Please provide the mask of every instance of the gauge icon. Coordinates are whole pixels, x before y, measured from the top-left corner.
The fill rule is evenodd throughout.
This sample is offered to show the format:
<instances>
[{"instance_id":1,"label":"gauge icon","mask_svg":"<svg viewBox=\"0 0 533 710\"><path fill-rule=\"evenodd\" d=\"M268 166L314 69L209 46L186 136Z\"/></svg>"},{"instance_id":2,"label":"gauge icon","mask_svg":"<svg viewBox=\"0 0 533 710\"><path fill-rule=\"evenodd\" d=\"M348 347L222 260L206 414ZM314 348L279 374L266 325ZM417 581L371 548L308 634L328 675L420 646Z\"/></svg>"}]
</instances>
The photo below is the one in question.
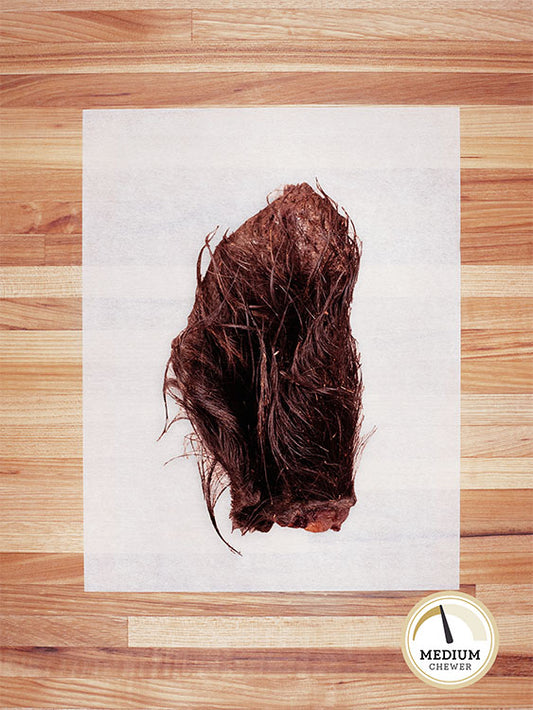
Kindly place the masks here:
<instances>
[{"instance_id":1,"label":"gauge icon","mask_svg":"<svg viewBox=\"0 0 533 710\"><path fill-rule=\"evenodd\" d=\"M405 622L402 641L402 651L406 662L415 675L431 685L443 688L463 687L474 683L486 674L496 658L498 647L498 632L493 616L483 604L473 597L464 593L451 591L438 593L426 597L413 608Z\"/></svg>"}]
</instances>

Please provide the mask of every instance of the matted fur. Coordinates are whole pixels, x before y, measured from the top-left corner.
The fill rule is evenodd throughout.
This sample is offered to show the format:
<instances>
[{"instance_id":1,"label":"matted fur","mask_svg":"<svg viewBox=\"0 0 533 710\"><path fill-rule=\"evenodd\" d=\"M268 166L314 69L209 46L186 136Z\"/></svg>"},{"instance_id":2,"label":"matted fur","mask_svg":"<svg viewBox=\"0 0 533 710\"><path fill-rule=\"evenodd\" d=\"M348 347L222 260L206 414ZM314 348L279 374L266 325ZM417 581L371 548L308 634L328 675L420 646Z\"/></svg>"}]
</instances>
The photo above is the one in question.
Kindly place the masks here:
<instances>
[{"instance_id":1,"label":"matted fur","mask_svg":"<svg viewBox=\"0 0 533 710\"><path fill-rule=\"evenodd\" d=\"M199 467L209 515L219 535L214 513L215 503L227 485L231 493L231 517L234 530L268 532L274 523L316 531L339 530L356 498L354 491L354 463L360 451L361 401L362 387L359 358L349 321L352 295L360 263L360 245L348 215L342 215L333 201L305 183L286 187L283 194L230 235L225 235L213 252L208 238L204 247L212 257L204 277L201 273L202 250L198 259L196 299L185 329L173 340L163 391L181 405L193 428L198 446Z\"/></svg>"}]
</instances>

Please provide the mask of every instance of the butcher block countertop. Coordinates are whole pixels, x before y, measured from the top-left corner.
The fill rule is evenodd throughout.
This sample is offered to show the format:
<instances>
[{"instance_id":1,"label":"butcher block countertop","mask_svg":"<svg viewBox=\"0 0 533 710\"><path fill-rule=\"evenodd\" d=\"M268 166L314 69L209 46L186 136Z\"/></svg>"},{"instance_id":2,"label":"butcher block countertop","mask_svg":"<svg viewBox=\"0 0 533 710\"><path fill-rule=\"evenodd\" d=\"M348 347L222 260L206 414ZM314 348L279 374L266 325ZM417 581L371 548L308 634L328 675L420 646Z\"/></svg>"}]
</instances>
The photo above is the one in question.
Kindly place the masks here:
<instances>
[{"instance_id":1,"label":"butcher block countertop","mask_svg":"<svg viewBox=\"0 0 533 710\"><path fill-rule=\"evenodd\" d=\"M531 437L533 251L531 245L533 190L529 177L533 159L532 6L527 0L480 0L322 2L313 0L270 7L255 0L208 0L201 6L173 0L4 0L0 14L1 88L0 266L2 297L0 321L1 378L0 645L0 708L210 708L224 710L396 708L532 708L533 447ZM427 685L411 674L402 657L399 640L404 617L424 592L373 593L151 594L84 593L83 580L81 353L82 115L83 108L282 105L303 103L354 105L456 105L461 107L462 382L461 589L483 600L497 620L501 651L488 675L473 686L447 692ZM180 648L168 647L169 634L180 634ZM346 625L354 627L353 644L346 643Z\"/></svg>"}]
</instances>

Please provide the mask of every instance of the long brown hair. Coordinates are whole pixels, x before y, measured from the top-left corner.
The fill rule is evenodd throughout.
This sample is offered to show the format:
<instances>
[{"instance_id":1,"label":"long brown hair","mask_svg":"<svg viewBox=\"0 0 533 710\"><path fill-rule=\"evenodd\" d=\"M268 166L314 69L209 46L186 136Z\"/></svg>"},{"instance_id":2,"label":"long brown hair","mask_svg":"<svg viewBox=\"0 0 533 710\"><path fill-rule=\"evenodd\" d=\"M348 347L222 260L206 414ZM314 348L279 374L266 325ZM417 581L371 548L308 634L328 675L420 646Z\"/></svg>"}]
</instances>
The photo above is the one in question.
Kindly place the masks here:
<instances>
[{"instance_id":1,"label":"long brown hair","mask_svg":"<svg viewBox=\"0 0 533 710\"><path fill-rule=\"evenodd\" d=\"M213 251L208 237L198 259L196 299L185 329L173 340L164 383L164 393L181 405L194 430L203 489L209 515L219 536L214 510L219 495L230 486L233 530L267 532L275 522L282 526L301 527L317 532L340 528L356 498L354 491L354 463L360 451L361 403L362 385L358 352L350 327L351 299L360 264L360 244L350 219L318 187L318 193L305 183L285 187L283 194L231 234L226 234ZM204 277L201 273L201 258L205 249L211 257Z\"/></svg>"}]
</instances>

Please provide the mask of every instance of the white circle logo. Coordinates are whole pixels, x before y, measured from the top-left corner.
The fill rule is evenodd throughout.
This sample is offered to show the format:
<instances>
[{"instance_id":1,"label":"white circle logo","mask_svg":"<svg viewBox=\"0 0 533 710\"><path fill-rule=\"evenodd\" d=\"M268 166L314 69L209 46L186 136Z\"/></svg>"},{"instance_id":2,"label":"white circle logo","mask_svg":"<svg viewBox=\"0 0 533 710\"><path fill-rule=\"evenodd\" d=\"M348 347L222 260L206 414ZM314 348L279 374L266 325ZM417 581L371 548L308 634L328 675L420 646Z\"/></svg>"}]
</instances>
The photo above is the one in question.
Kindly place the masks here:
<instances>
[{"instance_id":1,"label":"white circle logo","mask_svg":"<svg viewBox=\"0 0 533 710\"><path fill-rule=\"evenodd\" d=\"M487 673L494 661L498 650L498 633L494 619L486 607L476 599L467 594L452 591L434 594L426 597L412 609L405 623L402 641L402 651L405 659L413 673L428 684L442 688L455 688L473 684Z\"/></svg>"}]
</instances>

